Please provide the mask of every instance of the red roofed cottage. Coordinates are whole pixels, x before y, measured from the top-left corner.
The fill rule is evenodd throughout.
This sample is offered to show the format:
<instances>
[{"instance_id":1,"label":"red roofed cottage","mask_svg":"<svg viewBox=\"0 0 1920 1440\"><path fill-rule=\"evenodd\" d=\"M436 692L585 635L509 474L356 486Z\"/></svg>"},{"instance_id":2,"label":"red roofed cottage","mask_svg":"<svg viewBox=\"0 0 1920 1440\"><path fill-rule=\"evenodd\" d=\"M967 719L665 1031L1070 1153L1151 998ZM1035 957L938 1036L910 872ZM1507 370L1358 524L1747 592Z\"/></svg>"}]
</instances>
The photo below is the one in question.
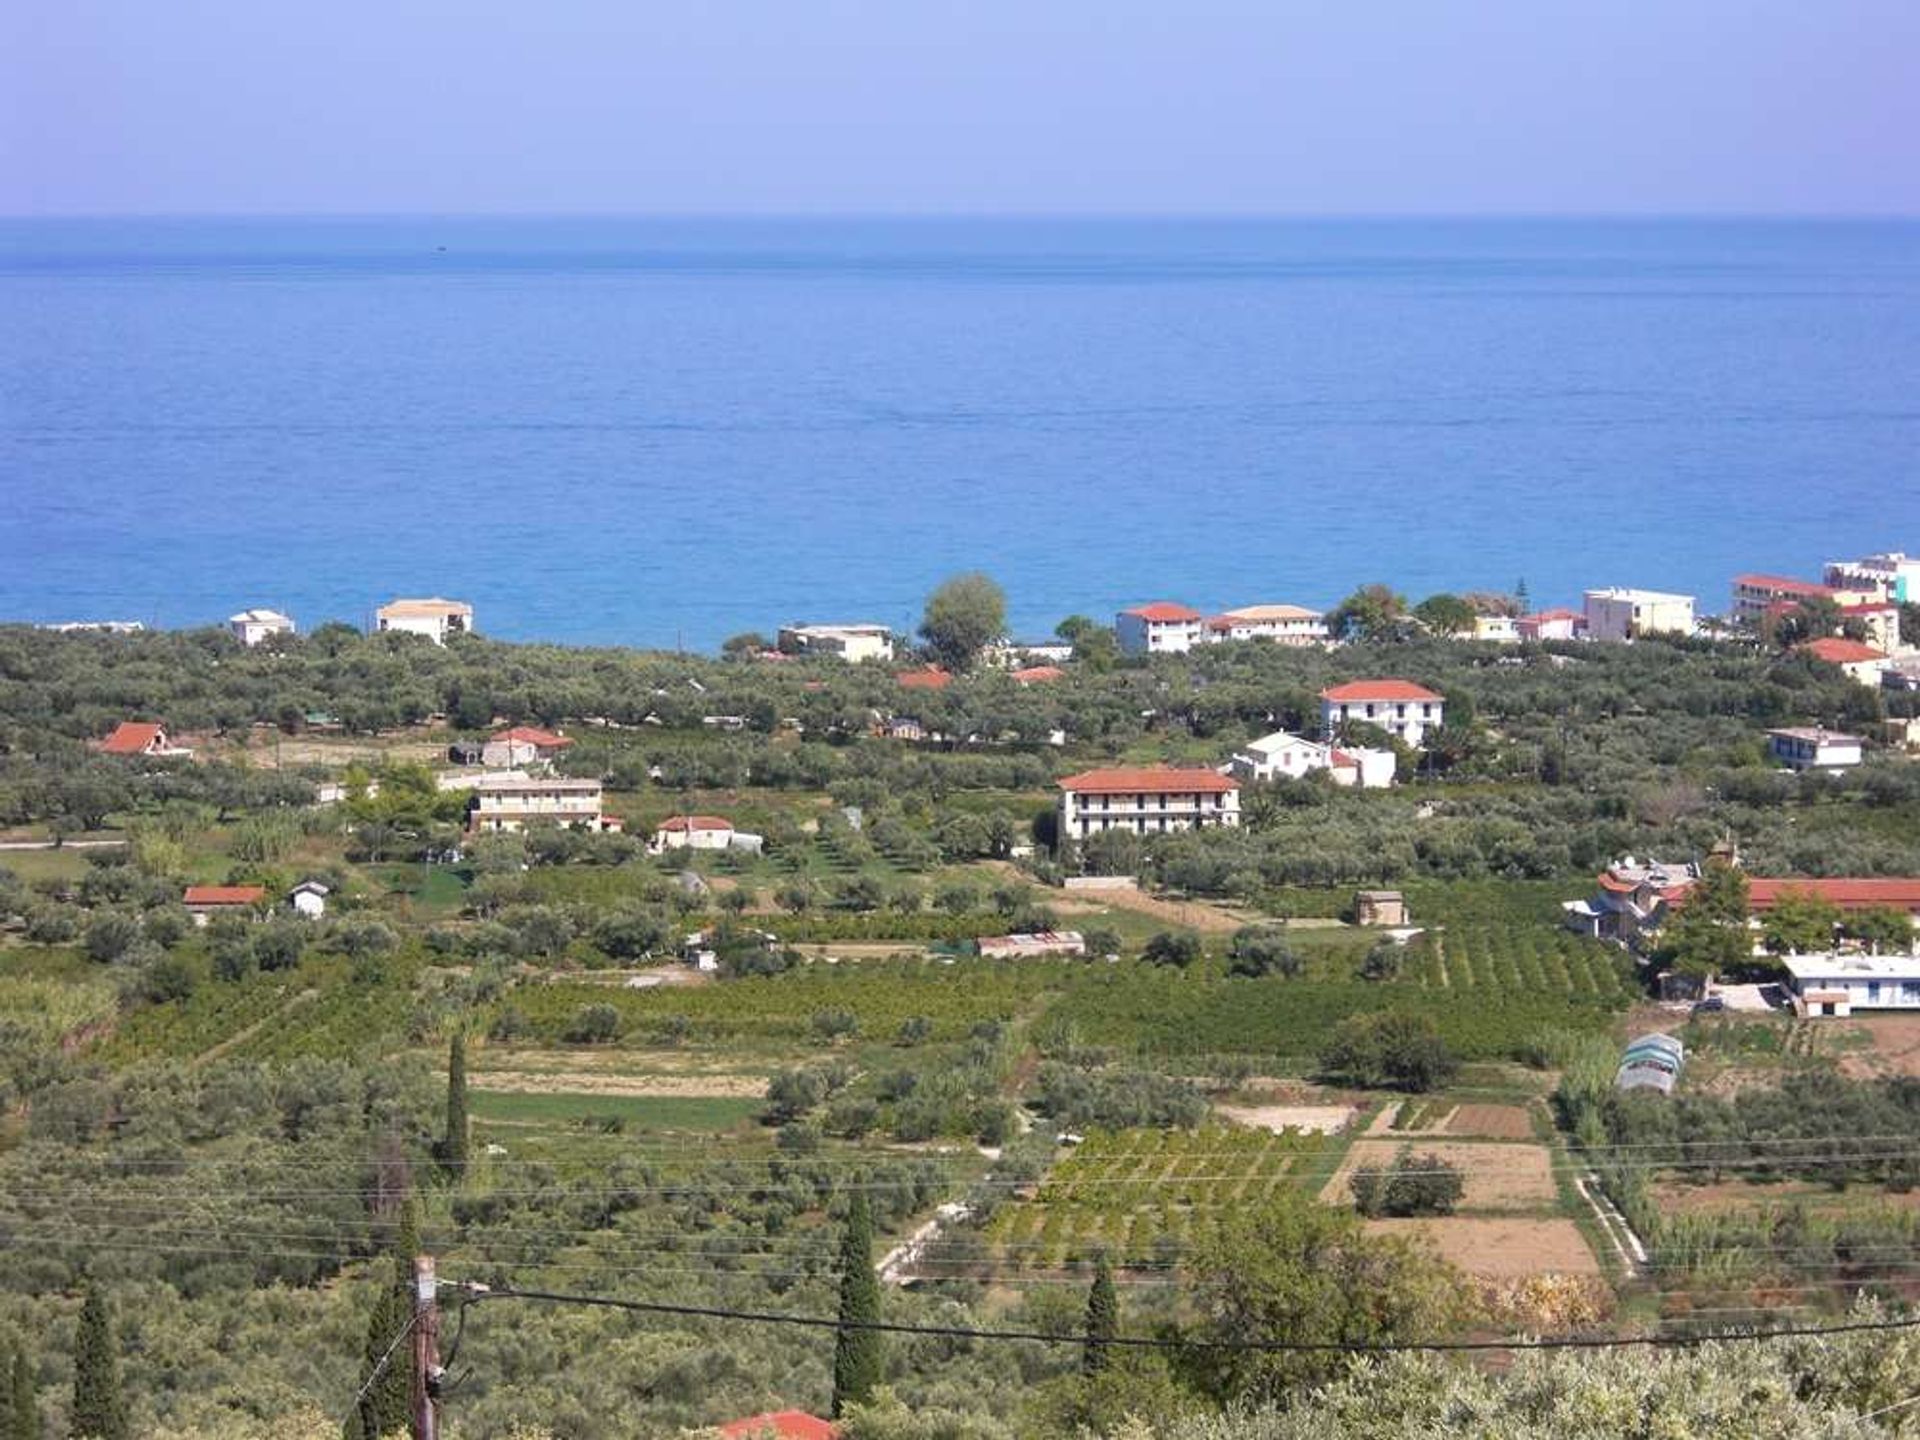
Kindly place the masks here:
<instances>
[{"instance_id":1,"label":"red roofed cottage","mask_svg":"<svg viewBox=\"0 0 1920 1440\"><path fill-rule=\"evenodd\" d=\"M149 722L121 722L98 746L99 752L110 755L159 757L166 756L183 756L191 754L190 750L173 745L163 725Z\"/></svg>"},{"instance_id":2,"label":"red roofed cottage","mask_svg":"<svg viewBox=\"0 0 1920 1440\"><path fill-rule=\"evenodd\" d=\"M837 1440L838 1427L831 1422L800 1410L784 1410L756 1415L733 1421L719 1427L719 1433L726 1440L753 1440L757 1436L771 1435L780 1440Z\"/></svg>"}]
</instances>

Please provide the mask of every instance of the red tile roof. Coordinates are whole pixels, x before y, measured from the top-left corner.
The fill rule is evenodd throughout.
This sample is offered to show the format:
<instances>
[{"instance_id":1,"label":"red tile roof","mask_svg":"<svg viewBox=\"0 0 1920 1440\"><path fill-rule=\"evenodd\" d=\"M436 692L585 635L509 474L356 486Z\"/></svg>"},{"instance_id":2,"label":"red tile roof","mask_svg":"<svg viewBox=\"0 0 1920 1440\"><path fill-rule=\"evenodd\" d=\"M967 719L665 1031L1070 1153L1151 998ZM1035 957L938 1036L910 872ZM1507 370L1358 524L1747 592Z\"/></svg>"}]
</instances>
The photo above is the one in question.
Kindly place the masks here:
<instances>
[{"instance_id":1,"label":"red tile roof","mask_svg":"<svg viewBox=\"0 0 1920 1440\"><path fill-rule=\"evenodd\" d=\"M1011 673L1011 677L1016 683L1029 684L1054 681L1064 678L1066 672L1058 666L1043 665L1016 670Z\"/></svg>"},{"instance_id":2,"label":"red tile roof","mask_svg":"<svg viewBox=\"0 0 1920 1440\"><path fill-rule=\"evenodd\" d=\"M1128 609L1122 613L1153 623L1197 622L1203 618L1200 612L1184 605L1173 602L1153 602Z\"/></svg>"},{"instance_id":3,"label":"red tile roof","mask_svg":"<svg viewBox=\"0 0 1920 1440\"><path fill-rule=\"evenodd\" d=\"M931 666L923 669L901 673L895 677L902 687L915 689L943 689L952 683L953 675L940 668Z\"/></svg>"},{"instance_id":4,"label":"red tile roof","mask_svg":"<svg viewBox=\"0 0 1920 1440\"><path fill-rule=\"evenodd\" d=\"M719 1427L720 1434L727 1440L745 1440L770 1431L785 1440L836 1440L839 1428L831 1422L799 1409L765 1413L733 1421Z\"/></svg>"},{"instance_id":5,"label":"red tile roof","mask_svg":"<svg viewBox=\"0 0 1920 1440\"><path fill-rule=\"evenodd\" d=\"M1875 615L1897 610L1897 603L1891 600L1859 602L1837 606L1842 615Z\"/></svg>"},{"instance_id":6,"label":"red tile roof","mask_svg":"<svg viewBox=\"0 0 1920 1440\"><path fill-rule=\"evenodd\" d=\"M184 892L183 903L189 906L216 906L221 905L244 906L258 903L265 898L265 888L258 886L228 886L205 885L188 887Z\"/></svg>"},{"instance_id":7,"label":"red tile roof","mask_svg":"<svg viewBox=\"0 0 1920 1440\"><path fill-rule=\"evenodd\" d=\"M1135 793L1164 794L1187 793L1226 793L1241 789L1238 781L1209 768L1162 766L1122 767L1091 770L1058 780L1058 787L1069 792L1104 794Z\"/></svg>"},{"instance_id":8,"label":"red tile roof","mask_svg":"<svg viewBox=\"0 0 1920 1440\"><path fill-rule=\"evenodd\" d=\"M722 817L707 815L675 815L662 822L656 830L672 833L703 831L733 830L733 822Z\"/></svg>"},{"instance_id":9,"label":"red tile roof","mask_svg":"<svg viewBox=\"0 0 1920 1440\"><path fill-rule=\"evenodd\" d=\"M496 742L524 743L547 749L568 747L574 742L569 738L537 727L517 726L493 735L491 739Z\"/></svg>"},{"instance_id":10,"label":"red tile roof","mask_svg":"<svg viewBox=\"0 0 1920 1440\"><path fill-rule=\"evenodd\" d=\"M1826 637L1804 643L1797 648L1826 663L1841 664L1888 660L1886 654L1866 644L1842 637Z\"/></svg>"},{"instance_id":11,"label":"red tile roof","mask_svg":"<svg viewBox=\"0 0 1920 1440\"><path fill-rule=\"evenodd\" d=\"M1568 621L1583 622L1585 617L1582 612L1562 607L1537 612L1521 618L1520 623L1540 623L1560 621Z\"/></svg>"},{"instance_id":12,"label":"red tile roof","mask_svg":"<svg viewBox=\"0 0 1920 1440\"><path fill-rule=\"evenodd\" d=\"M1774 878L1752 877L1749 881L1749 906L1758 912L1770 909L1787 893L1812 894L1844 909L1855 909L1876 906L1893 906L1920 915L1920 877L1868 878Z\"/></svg>"},{"instance_id":13,"label":"red tile roof","mask_svg":"<svg viewBox=\"0 0 1920 1440\"><path fill-rule=\"evenodd\" d=\"M1736 587L1775 592L1784 596L1816 597L1831 596L1834 592L1831 588L1817 583L1777 575L1749 573L1736 576L1733 581Z\"/></svg>"},{"instance_id":14,"label":"red tile roof","mask_svg":"<svg viewBox=\"0 0 1920 1440\"><path fill-rule=\"evenodd\" d=\"M137 722L122 722L100 745L101 753L128 755L143 753L160 739L164 729L160 724Z\"/></svg>"},{"instance_id":15,"label":"red tile roof","mask_svg":"<svg viewBox=\"0 0 1920 1440\"><path fill-rule=\"evenodd\" d=\"M1401 679L1355 680L1320 691L1320 698L1337 703L1370 702L1442 702L1444 697L1415 683Z\"/></svg>"}]
</instances>

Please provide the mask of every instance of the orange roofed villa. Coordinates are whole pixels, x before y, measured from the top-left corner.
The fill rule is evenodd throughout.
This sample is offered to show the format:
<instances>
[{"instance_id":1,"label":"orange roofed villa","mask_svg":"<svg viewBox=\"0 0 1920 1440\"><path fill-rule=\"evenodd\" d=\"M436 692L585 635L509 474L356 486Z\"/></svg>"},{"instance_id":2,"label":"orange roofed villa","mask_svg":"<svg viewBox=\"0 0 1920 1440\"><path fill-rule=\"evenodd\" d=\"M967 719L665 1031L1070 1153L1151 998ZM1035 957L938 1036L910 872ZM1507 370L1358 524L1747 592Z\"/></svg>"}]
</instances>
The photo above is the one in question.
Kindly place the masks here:
<instances>
[{"instance_id":1,"label":"orange roofed villa","mask_svg":"<svg viewBox=\"0 0 1920 1440\"><path fill-rule=\"evenodd\" d=\"M1410 681L1396 678L1355 680L1320 691L1322 727L1327 736L1332 736L1342 724L1351 721L1376 726L1412 748L1420 748L1428 731L1440 728L1444 722L1444 696Z\"/></svg>"},{"instance_id":2,"label":"orange roofed villa","mask_svg":"<svg viewBox=\"0 0 1920 1440\"><path fill-rule=\"evenodd\" d=\"M1124 829L1142 835L1216 826L1238 826L1240 781L1211 769L1162 766L1094 769L1060 780L1060 836L1077 842L1109 829Z\"/></svg>"},{"instance_id":3,"label":"orange roofed villa","mask_svg":"<svg viewBox=\"0 0 1920 1440\"><path fill-rule=\"evenodd\" d=\"M174 744L164 726L158 723L140 722L122 722L96 746L100 754L157 758L182 758L191 756L191 749Z\"/></svg>"}]
</instances>

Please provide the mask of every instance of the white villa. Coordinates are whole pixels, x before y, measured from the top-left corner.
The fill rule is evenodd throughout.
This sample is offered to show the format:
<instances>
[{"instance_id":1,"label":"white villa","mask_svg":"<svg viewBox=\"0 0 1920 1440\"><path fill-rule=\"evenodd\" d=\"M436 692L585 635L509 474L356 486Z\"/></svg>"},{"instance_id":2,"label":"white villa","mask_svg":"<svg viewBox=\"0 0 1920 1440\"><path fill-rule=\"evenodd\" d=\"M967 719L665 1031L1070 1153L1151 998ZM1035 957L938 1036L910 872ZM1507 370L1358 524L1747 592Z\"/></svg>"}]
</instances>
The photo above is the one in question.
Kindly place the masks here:
<instances>
[{"instance_id":1,"label":"white villa","mask_svg":"<svg viewBox=\"0 0 1920 1440\"><path fill-rule=\"evenodd\" d=\"M255 608L245 610L228 618L229 631L239 643L251 647L275 635L294 634L296 626L291 618L272 609Z\"/></svg>"},{"instance_id":2,"label":"white villa","mask_svg":"<svg viewBox=\"0 0 1920 1440\"><path fill-rule=\"evenodd\" d=\"M1444 697L1408 680L1391 678L1352 681L1320 691L1322 731L1331 737L1340 725L1348 721L1362 722L1381 728L1411 747L1420 748L1428 731L1439 728L1444 722Z\"/></svg>"},{"instance_id":3,"label":"white villa","mask_svg":"<svg viewBox=\"0 0 1920 1440\"><path fill-rule=\"evenodd\" d=\"M833 658L852 663L871 660L890 661L894 656L893 632L886 625L869 623L846 624L798 624L783 626L778 633L777 647L782 653Z\"/></svg>"},{"instance_id":4,"label":"white villa","mask_svg":"<svg viewBox=\"0 0 1920 1440\"><path fill-rule=\"evenodd\" d=\"M659 854L678 849L719 851L736 850L758 853L764 846L764 837L750 832L739 831L730 820L717 815L673 815L656 827L648 847L651 853Z\"/></svg>"},{"instance_id":5,"label":"white villa","mask_svg":"<svg viewBox=\"0 0 1920 1440\"><path fill-rule=\"evenodd\" d=\"M1479 641L1497 643L1517 643L1520 639L1519 620L1514 616L1502 614L1475 614L1472 638Z\"/></svg>"},{"instance_id":6,"label":"white villa","mask_svg":"<svg viewBox=\"0 0 1920 1440\"><path fill-rule=\"evenodd\" d=\"M1228 610L1205 620L1206 638L1212 642L1231 640L1263 639L1284 645L1301 647L1324 644L1329 636L1322 612L1291 604L1261 604Z\"/></svg>"},{"instance_id":7,"label":"white villa","mask_svg":"<svg viewBox=\"0 0 1920 1440\"><path fill-rule=\"evenodd\" d=\"M1625 641L1644 635L1662 633L1692 634L1695 629L1695 601L1693 596L1630 588L1616 587L1586 591L1584 597L1584 611L1588 638L1597 641Z\"/></svg>"},{"instance_id":8,"label":"white villa","mask_svg":"<svg viewBox=\"0 0 1920 1440\"><path fill-rule=\"evenodd\" d=\"M491 775L481 777L473 784L467 828L472 832L511 832L545 824L594 831L619 831L621 821L603 813L603 787L599 779L535 778Z\"/></svg>"},{"instance_id":9,"label":"white villa","mask_svg":"<svg viewBox=\"0 0 1920 1440\"><path fill-rule=\"evenodd\" d=\"M1123 654L1136 655L1186 652L1205 641L1205 620L1199 611L1174 602L1153 602L1120 612L1116 618L1115 627L1119 649Z\"/></svg>"},{"instance_id":10,"label":"white villa","mask_svg":"<svg viewBox=\"0 0 1920 1440\"><path fill-rule=\"evenodd\" d=\"M1920 1009L1920 956L1912 955L1845 954L1787 955L1781 962L1788 971L1796 1011L1801 1015L1842 1017L1861 1012Z\"/></svg>"},{"instance_id":11,"label":"white villa","mask_svg":"<svg viewBox=\"0 0 1920 1440\"><path fill-rule=\"evenodd\" d=\"M1560 640L1572 640L1585 631L1586 619L1582 612L1560 607L1542 611L1522 617L1514 623L1519 639L1537 641Z\"/></svg>"},{"instance_id":12,"label":"white villa","mask_svg":"<svg viewBox=\"0 0 1920 1440\"><path fill-rule=\"evenodd\" d=\"M1859 765L1862 760L1862 742L1859 737L1812 727L1773 728L1767 732L1770 755L1780 763L1796 770L1846 768Z\"/></svg>"},{"instance_id":13,"label":"white villa","mask_svg":"<svg viewBox=\"0 0 1920 1440\"><path fill-rule=\"evenodd\" d=\"M1398 762L1391 750L1338 746L1279 731L1249 742L1232 756L1227 769L1245 781L1265 781L1280 778L1298 779L1316 771L1328 770L1335 784L1365 788L1384 788L1392 784Z\"/></svg>"},{"instance_id":14,"label":"white villa","mask_svg":"<svg viewBox=\"0 0 1920 1440\"><path fill-rule=\"evenodd\" d=\"M1060 836L1077 842L1108 829L1125 829L1144 835L1212 826L1238 826L1240 781L1210 769L1162 766L1095 769L1060 780Z\"/></svg>"},{"instance_id":15,"label":"white villa","mask_svg":"<svg viewBox=\"0 0 1920 1440\"><path fill-rule=\"evenodd\" d=\"M481 752L482 764L494 767L511 767L550 762L574 742L568 737L536 727L518 726L495 734L486 741Z\"/></svg>"},{"instance_id":16,"label":"white villa","mask_svg":"<svg viewBox=\"0 0 1920 1440\"><path fill-rule=\"evenodd\" d=\"M444 644L449 635L473 632L475 611L469 603L437 597L413 599L397 599L376 609L375 633L398 632L420 635L436 644Z\"/></svg>"}]
</instances>

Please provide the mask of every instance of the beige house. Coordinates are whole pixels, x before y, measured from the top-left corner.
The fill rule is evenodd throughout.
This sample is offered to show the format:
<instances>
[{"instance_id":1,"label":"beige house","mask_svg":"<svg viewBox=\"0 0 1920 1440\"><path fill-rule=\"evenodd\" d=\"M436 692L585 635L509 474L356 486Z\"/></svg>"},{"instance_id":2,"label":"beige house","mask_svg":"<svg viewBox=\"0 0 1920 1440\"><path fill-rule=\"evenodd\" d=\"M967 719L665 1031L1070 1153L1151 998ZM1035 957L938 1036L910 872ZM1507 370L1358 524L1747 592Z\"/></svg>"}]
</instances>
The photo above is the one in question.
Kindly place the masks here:
<instances>
[{"instance_id":1,"label":"beige house","mask_svg":"<svg viewBox=\"0 0 1920 1440\"><path fill-rule=\"evenodd\" d=\"M1621 587L1586 591L1583 597L1587 638L1597 641L1623 641L1658 633L1692 635L1696 625L1694 596Z\"/></svg>"},{"instance_id":2,"label":"beige house","mask_svg":"<svg viewBox=\"0 0 1920 1440\"><path fill-rule=\"evenodd\" d=\"M603 786L599 780L566 778L528 778L516 776L483 776L472 785L467 827L471 833L512 832L545 825L595 831L619 831L619 819L603 814Z\"/></svg>"},{"instance_id":3,"label":"beige house","mask_svg":"<svg viewBox=\"0 0 1920 1440\"><path fill-rule=\"evenodd\" d=\"M1857 683L1878 688L1891 663L1891 657L1869 645L1843 637L1829 636L1797 646L1797 650L1823 662L1835 665Z\"/></svg>"},{"instance_id":4,"label":"beige house","mask_svg":"<svg viewBox=\"0 0 1920 1440\"><path fill-rule=\"evenodd\" d=\"M1060 780L1059 831L1061 838L1079 842L1109 829L1123 829L1142 835L1216 826L1238 826L1240 781L1209 769L1161 766L1095 769Z\"/></svg>"},{"instance_id":5,"label":"beige house","mask_svg":"<svg viewBox=\"0 0 1920 1440\"><path fill-rule=\"evenodd\" d=\"M1354 905L1355 923L1361 926L1401 927L1408 925L1409 912L1402 892L1395 890L1364 890L1356 893Z\"/></svg>"},{"instance_id":6,"label":"beige house","mask_svg":"<svg viewBox=\"0 0 1920 1440\"><path fill-rule=\"evenodd\" d=\"M399 632L420 635L438 644L444 644L449 635L471 633L474 625L474 612L471 604L437 597L420 599L397 599L376 610L375 633Z\"/></svg>"},{"instance_id":7,"label":"beige house","mask_svg":"<svg viewBox=\"0 0 1920 1440\"><path fill-rule=\"evenodd\" d=\"M1205 621L1206 638L1213 642L1232 640L1263 639L1284 645L1302 647L1323 644L1328 640L1328 632L1322 612L1291 604L1262 604L1231 609Z\"/></svg>"}]
</instances>

